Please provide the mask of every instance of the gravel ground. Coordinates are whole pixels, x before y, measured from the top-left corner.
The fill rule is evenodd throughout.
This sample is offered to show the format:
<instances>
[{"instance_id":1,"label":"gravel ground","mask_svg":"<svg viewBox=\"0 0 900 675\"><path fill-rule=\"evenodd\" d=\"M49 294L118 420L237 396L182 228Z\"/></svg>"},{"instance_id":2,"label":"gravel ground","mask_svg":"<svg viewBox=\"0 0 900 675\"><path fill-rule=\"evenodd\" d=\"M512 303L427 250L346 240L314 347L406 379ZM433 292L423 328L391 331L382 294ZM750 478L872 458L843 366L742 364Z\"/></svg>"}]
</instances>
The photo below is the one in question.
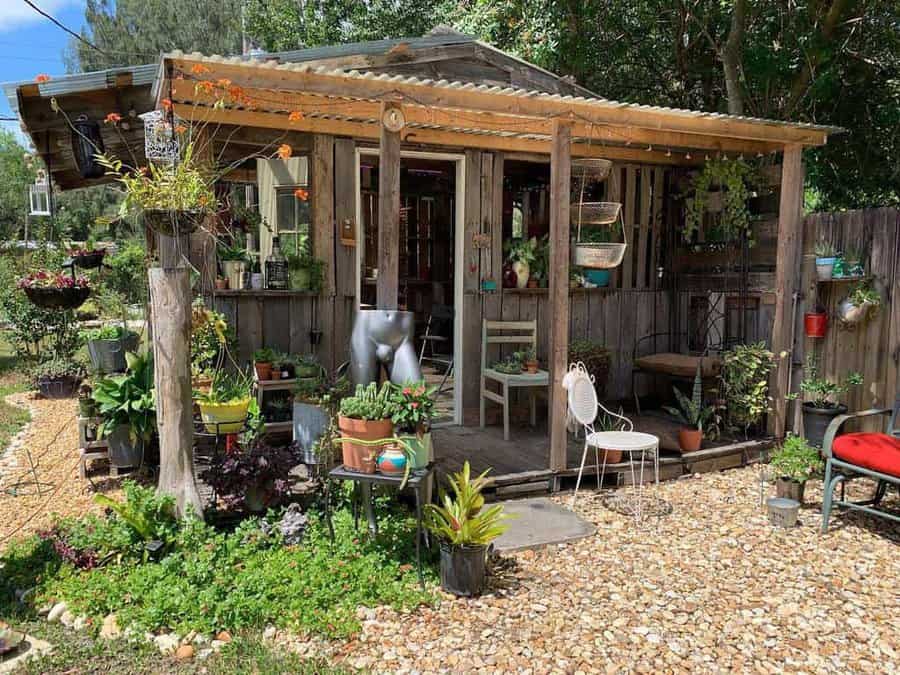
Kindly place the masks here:
<instances>
[{"instance_id":1,"label":"gravel ground","mask_svg":"<svg viewBox=\"0 0 900 675\"><path fill-rule=\"evenodd\" d=\"M89 482L81 480L78 475L78 431L76 419L77 403L75 399L51 400L42 399L29 392L11 394L5 399L10 403L27 407L31 411L32 421L14 437L6 451L0 450L0 551L9 539L45 529L52 523L54 513L68 516L103 510L92 502L93 491ZM22 477L29 467L24 448L29 448L37 465L37 475L42 484L42 495L37 495L33 485L26 486L17 497L7 493L6 489ZM117 483L107 480L98 462L98 471L90 471L97 488L112 496L117 496ZM25 479L30 480L31 476L26 474Z\"/></svg>"},{"instance_id":2,"label":"gravel ground","mask_svg":"<svg viewBox=\"0 0 900 675\"><path fill-rule=\"evenodd\" d=\"M333 658L351 666L379 672L643 672L647 673L734 672L897 673L900 663L900 526L855 514L835 517L827 535L819 535L821 484L808 484L808 506L801 512L801 525L790 532L771 528L759 503L759 471L750 467L662 484L658 494L673 507L670 515L650 520L642 527L606 508L595 494L579 493L578 512L598 525L598 534L588 539L539 551L525 551L503 559L489 594L473 601L445 597L440 607L399 615L387 609L361 610L364 630L352 643L328 646ZM298 652L316 652L323 646L285 637Z\"/></svg>"}]
</instances>

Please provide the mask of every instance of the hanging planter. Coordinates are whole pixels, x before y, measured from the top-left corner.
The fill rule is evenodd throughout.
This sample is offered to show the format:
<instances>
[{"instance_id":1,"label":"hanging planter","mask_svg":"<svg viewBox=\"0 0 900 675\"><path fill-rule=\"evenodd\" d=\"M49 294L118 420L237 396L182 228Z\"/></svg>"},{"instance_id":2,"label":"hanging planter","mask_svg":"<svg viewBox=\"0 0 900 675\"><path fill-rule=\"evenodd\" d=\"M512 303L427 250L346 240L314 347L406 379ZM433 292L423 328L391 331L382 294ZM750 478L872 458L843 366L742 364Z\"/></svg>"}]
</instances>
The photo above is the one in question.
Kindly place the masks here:
<instances>
[{"instance_id":1,"label":"hanging planter","mask_svg":"<svg viewBox=\"0 0 900 675\"><path fill-rule=\"evenodd\" d=\"M804 325L806 337L811 338L825 338L827 330L827 314L823 311L818 309L814 312L809 312L804 315Z\"/></svg>"},{"instance_id":2,"label":"hanging planter","mask_svg":"<svg viewBox=\"0 0 900 675\"><path fill-rule=\"evenodd\" d=\"M596 269L612 269L621 265L627 246L627 234L621 214L621 204L614 202L597 202L595 203L580 203L572 206L572 216L577 224L577 237L574 246L573 263L578 266ZM617 222L621 225L623 237L623 243L615 243L599 241L590 241L591 236L582 230L582 225L603 226Z\"/></svg>"},{"instance_id":3,"label":"hanging planter","mask_svg":"<svg viewBox=\"0 0 900 675\"><path fill-rule=\"evenodd\" d=\"M881 302L881 296L873 289L863 286L859 286L846 298L839 303L838 308L838 315L843 324L853 325L862 323L869 316L870 312L880 306Z\"/></svg>"},{"instance_id":4,"label":"hanging planter","mask_svg":"<svg viewBox=\"0 0 900 675\"><path fill-rule=\"evenodd\" d=\"M176 237L194 232L205 217L205 212L197 210L174 210L148 209L143 212L144 224L155 232L167 236Z\"/></svg>"},{"instance_id":5,"label":"hanging planter","mask_svg":"<svg viewBox=\"0 0 900 675\"><path fill-rule=\"evenodd\" d=\"M82 178L89 179L102 177L105 173L104 165L97 161L96 156L103 153L105 149L98 122L90 120L86 114L78 116L72 124L71 142L74 159Z\"/></svg>"},{"instance_id":6,"label":"hanging planter","mask_svg":"<svg viewBox=\"0 0 900 675\"><path fill-rule=\"evenodd\" d=\"M107 253L107 249L95 249L89 244L87 248L74 247L68 250L68 254L72 260L72 263L77 267L84 269L95 269L101 266Z\"/></svg>"},{"instance_id":7,"label":"hanging planter","mask_svg":"<svg viewBox=\"0 0 900 675\"><path fill-rule=\"evenodd\" d=\"M21 278L18 282L18 287L24 291L31 302L37 306L46 309L74 309L82 305L90 295L91 290L85 277L75 277L63 274L40 271Z\"/></svg>"}]
</instances>

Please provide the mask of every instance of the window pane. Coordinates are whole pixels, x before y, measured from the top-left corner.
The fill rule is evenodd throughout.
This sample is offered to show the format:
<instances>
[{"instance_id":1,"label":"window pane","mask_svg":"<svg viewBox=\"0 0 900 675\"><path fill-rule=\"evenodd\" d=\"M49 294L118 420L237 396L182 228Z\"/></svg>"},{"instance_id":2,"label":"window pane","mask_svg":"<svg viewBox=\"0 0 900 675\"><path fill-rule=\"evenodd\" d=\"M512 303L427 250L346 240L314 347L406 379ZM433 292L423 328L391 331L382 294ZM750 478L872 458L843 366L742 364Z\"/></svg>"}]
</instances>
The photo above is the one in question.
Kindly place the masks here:
<instances>
[{"instance_id":1,"label":"window pane","mask_svg":"<svg viewBox=\"0 0 900 675\"><path fill-rule=\"evenodd\" d=\"M278 189L276 197L276 214L277 218L276 227L277 232L290 231L294 231L295 213L295 203L298 201L293 194L293 190Z\"/></svg>"}]
</instances>

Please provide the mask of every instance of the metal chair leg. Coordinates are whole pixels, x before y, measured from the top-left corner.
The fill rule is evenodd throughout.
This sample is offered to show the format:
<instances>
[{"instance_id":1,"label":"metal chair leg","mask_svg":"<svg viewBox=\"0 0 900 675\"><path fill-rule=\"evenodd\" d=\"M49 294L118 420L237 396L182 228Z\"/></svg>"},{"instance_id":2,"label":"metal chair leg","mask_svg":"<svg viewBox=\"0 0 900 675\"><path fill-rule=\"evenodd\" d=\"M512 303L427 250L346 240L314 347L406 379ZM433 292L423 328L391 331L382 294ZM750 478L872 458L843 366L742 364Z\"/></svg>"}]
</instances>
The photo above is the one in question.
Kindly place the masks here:
<instances>
[{"instance_id":1,"label":"metal chair leg","mask_svg":"<svg viewBox=\"0 0 900 675\"><path fill-rule=\"evenodd\" d=\"M574 491L571 503L570 508L574 509L577 494L580 484L588 450L588 445L586 441L585 443L582 458L576 483L575 491Z\"/></svg>"},{"instance_id":2,"label":"metal chair leg","mask_svg":"<svg viewBox=\"0 0 900 675\"><path fill-rule=\"evenodd\" d=\"M600 464L599 455L599 447L595 445L594 447L595 451L595 465L597 481L597 485L598 493L601 489Z\"/></svg>"}]
</instances>

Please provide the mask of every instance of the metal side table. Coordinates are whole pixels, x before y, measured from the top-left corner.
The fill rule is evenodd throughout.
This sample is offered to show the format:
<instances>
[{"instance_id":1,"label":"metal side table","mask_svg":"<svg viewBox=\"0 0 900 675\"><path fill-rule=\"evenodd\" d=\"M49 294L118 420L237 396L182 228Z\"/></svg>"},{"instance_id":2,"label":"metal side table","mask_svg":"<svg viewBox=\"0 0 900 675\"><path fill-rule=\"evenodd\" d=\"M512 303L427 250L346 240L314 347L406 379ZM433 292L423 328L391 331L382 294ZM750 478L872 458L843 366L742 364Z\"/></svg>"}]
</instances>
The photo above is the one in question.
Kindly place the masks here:
<instances>
[{"instance_id":1,"label":"metal side table","mask_svg":"<svg viewBox=\"0 0 900 675\"><path fill-rule=\"evenodd\" d=\"M353 509L354 523L358 529L359 513L358 501L361 501L367 520L369 532L374 536L378 534L378 527L373 506L372 491L372 484L392 485L398 487L403 483L403 476L392 476L379 473L368 474L349 470L342 465L329 471L325 484L325 514L330 536L333 543L335 537L331 514L330 492L332 481L350 481L354 483ZM423 494L435 469L434 464L430 463L426 468L410 471L405 487L414 490L416 506L416 559L418 578L424 591L425 586L421 558L421 546L424 535L423 520Z\"/></svg>"}]
</instances>

